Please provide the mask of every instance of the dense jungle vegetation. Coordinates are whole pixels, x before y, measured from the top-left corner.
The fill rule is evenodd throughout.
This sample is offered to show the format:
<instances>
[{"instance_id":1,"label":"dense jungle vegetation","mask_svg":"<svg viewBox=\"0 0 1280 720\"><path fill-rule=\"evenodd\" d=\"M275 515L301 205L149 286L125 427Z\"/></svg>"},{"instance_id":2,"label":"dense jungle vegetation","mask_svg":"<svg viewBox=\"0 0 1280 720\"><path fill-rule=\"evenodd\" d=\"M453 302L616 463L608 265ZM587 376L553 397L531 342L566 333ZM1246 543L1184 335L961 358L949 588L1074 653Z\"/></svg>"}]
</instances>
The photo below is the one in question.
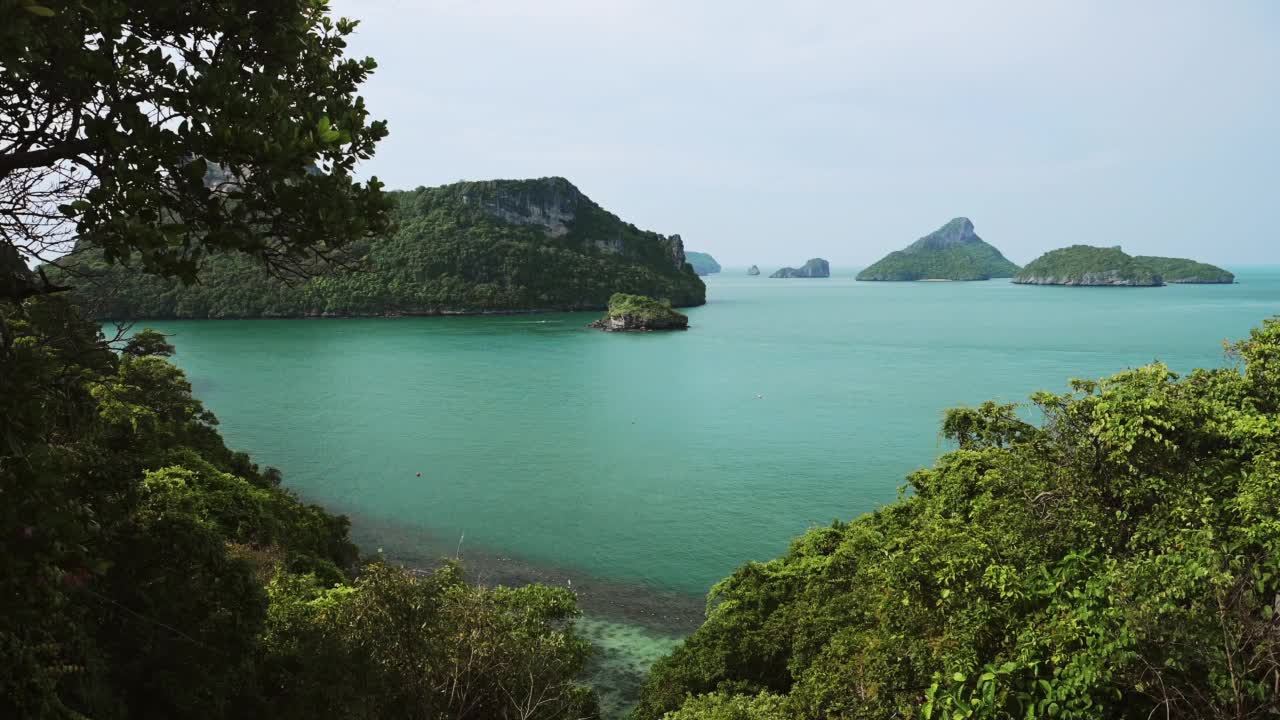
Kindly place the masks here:
<instances>
[{"instance_id":1,"label":"dense jungle vegetation","mask_svg":"<svg viewBox=\"0 0 1280 720\"><path fill-rule=\"evenodd\" d=\"M205 259L197 283L137 273L125 265L105 263L101 254L87 247L70 262L75 275L89 276L78 284L77 298L95 317L115 319L152 318L228 318L378 315L604 308L613 292L623 291L667 299L678 307L705 303L705 287L692 269L685 265L679 240L640 230L602 209L562 177L536 180L472 182L386 194L393 203L394 232L346 247L347 258L294 282L268 273L252 257L221 255ZM552 237L546 224L564 218Z\"/></svg>"},{"instance_id":2,"label":"dense jungle vegetation","mask_svg":"<svg viewBox=\"0 0 1280 720\"><path fill-rule=\"evenodd\" d=\"M342 56L353 22L331 18L324 0L163 2L9 0L0 8L0 325L0 718L525 718L595 717L594 695L577 683L589 646L574 634L575 598L567 591L542 587L483 589L467 585L452 565L422 576L379 562L363 563L348 538L347 522L280 489L280 474L227 449L181 371L166 360L173 348L155 332L107 340L68 297L85 275L55 271L72 241L127 278L155 277L196 284L208 258L224 259L286 281L341 261L391 227L391 207L377 181L355 182L350 171L387 133L355 93L375 64Z\"/></svg>"},{"instance_id":3,"label":"dense jungle vegetation","mask_svg":"<svg viewBox=\"0 0 1280 720\"><path fill-rule=\"evenodd\" d=\"M780 559L746 565L711 590L706 623L670 656L654 666L634 716L639 720L818 718L1265 718L1280 709L1280 321L1273 318L1230 349L1236 365L1178 376L1159 363L1096 381L1074 381L1069 394L1038 393L1031 398L1036 424L1015 406L991 404L948 411L941 432L955 447L931 468L913 474L902 497L872 514L806 533Z\"/></svg>"}]
</instances>

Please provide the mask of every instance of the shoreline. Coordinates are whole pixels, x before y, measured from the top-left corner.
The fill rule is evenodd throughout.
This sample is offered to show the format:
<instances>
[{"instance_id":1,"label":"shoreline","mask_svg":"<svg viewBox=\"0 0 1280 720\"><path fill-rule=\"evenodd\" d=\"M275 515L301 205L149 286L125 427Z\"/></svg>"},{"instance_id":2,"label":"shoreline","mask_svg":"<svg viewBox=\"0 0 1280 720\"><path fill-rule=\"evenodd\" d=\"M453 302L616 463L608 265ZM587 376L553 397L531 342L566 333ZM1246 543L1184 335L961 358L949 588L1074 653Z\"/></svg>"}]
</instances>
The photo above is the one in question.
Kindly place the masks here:
<instances>
[{"instance_id":1,"label":"shoreline","mask_svg":"<svg viewBox=\"0 0 1280 720\"><path fill-rule=\"evenodd\" d=\"M639 699L640 689L652 664L672 650L704 622L705 599L686 593L649 587L642 583L612 580L581 571L536 563L483 547L467 546L464 541L447 541L425 529L375 522L371 518L348 515L352 522L352 539L361 549L363 558L380 557L423 576L450 559L460 561L466 581L487 587L538 584L570 588L575 595L581 615L574 623L577 633L591 643L595 651L581 679L598 694L603 718L622 720Z\"/></svg>"},{"instance_id":2,"label":"shoreline","mask_svg":"<svg viewBox=\"0 0 1280 720\"><path fill-rule=\"evenodd\" d=\"M148 316L132 318L93 318L91 322L104 323L127 323L134 324L151 321L160 322L275 320L336 320L359 319L394 319L436 317L514 316L598 312L607 310L607 303L597 306L587 306L571 308L551 308L517 309L421 310L363 314L355 313L326 313L291 315L202 317ZM697 304L673 304L672 308L692 308L706 306L705 302Z\"/></svg>"}]
</instances>

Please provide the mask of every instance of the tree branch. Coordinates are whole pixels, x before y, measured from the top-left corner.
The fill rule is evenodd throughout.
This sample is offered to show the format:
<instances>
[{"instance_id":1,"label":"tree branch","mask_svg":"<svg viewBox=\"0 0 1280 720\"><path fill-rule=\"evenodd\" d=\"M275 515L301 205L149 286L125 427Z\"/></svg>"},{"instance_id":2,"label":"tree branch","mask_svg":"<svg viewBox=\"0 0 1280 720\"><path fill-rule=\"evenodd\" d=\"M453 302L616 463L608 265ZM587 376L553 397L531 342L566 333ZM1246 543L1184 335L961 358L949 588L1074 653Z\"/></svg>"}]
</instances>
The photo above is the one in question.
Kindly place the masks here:
<instances>
[{"instance_id":1,"label":"tree branch","mask_svg":"<svg viewBox=\"0 0 1280 720\"><path fill-rule=\"evenodd\" d=\"M14 170L28 168L35 168L49 166L59 160L70 159L93 148L93 143L87 139L81 139L68 142L48 148L0 156L0 178L4 177Z\"/></svg>"}]
</instances>

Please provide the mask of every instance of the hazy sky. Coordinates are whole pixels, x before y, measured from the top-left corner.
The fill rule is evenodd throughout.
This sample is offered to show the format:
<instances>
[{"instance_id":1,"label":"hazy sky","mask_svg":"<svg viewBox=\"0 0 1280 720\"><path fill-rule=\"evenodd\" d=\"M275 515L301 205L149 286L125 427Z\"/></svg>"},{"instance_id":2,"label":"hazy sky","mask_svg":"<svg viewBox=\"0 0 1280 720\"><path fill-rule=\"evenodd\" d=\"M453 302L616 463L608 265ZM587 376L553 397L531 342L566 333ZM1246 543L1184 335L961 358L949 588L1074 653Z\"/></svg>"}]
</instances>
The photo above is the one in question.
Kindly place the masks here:
<instances>
[{"instance_id":1,"label":"hazy sky","mask_svg":"<svg viewBox=\"0 0 1280 720\"><path fill-rule=\"evenodd\" d=\"M388 119L392 133L365 169L396 189L474 179L565 176L601 205L643 228L682 235L687 248L712 252L724 265L795 264L816 255L845 266L867 264L961 214L972 218L979 234L1020 264L1065 243L1120 244L1133 253L1189 255L1226 265L1280 262L1280 2L1079 1L854 2L715 0L333 0L336 13L363 21L350 51L375 57L381 65L364 92L376 116Z\"/></svg>"}]
</instances>

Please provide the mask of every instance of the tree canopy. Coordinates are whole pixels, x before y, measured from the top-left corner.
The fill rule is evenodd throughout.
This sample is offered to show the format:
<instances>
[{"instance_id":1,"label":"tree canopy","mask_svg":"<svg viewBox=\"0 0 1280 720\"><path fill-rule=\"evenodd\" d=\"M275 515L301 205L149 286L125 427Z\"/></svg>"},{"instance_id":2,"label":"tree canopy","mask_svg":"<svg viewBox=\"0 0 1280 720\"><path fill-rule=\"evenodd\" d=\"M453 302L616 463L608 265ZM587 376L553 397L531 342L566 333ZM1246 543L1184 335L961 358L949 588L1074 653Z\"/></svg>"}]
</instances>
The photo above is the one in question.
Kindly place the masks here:
<instances>
[{"instance_id":1,"label":"tree canopy","mask_svg":"<svg viewBox=\"0 0 1280 720\"><path fill-rule=\"evenodd\" d=\"M1075 381L1066 395L1042 392L1032 397L1034 424L1016 406L992 404L948 411L942 433L957 446L931 468L910 476L910 492L877 512L804 534L781 559L746 565L711 591L707 623L652 671L635 717L775 717L822 717L1203 717L1266 717L1276 714L1280 661L1280 319L1275 318L1230 349L1238 365L1179 376L1162 364L1149 365L1094 382Z\"/></svg>"},{"instance_id":2,"label":"tree canopy","mask_svg":"<svg viewBox=\"0 0 1280 720\"><path fill-rule=\"evenodd\" d=\"M0 6L0 261L0 295L15 298L61 289L40 275L13 277L15 265L57 263L74 246L96 249L108 263L127 263L146 272L193 282L204 258L222 253L245 254L282 276L306 275L316 261L340 260L348 243L387 231L388 209L376 178L361 184L351 178L356 161L370 157L387 130L383 121L372 121L357 88L375 67L374 60L346 58L343 52L355 22L330 17L325 0L158 2L154 0L5 0Z\"/></svg>"},{"instance_id":3,"label":"tree canopy","mask_svg":"<svg viewBox=\"0 0 1280 720\"><path fill-rule=\"evenodd\" d=\"M942 431L956 448L909 478L909 493L874 513L806 533L779 560L748 564L712 589L705 625L652 670L635 718L830 718L1264 718L1280 710L1280 319L1269 320L1230 350L1236 364L1180 377L1159 363L1096 381L1074 381L1068 394L1036 393L1030 415L1015 406L991 403L947 412Z\"/></svg>"},{"instance_id":4,"label":"tree canopy","mask_svg":"<svg viewBox=\"0 0 1280 720\"><path fill-rule=\"evenodd\" d=\"M280 488L281 474L228 449L181 371L166 359L175 351L162 334L145 330L111 343L71 303L45 266L62 264L59 280L80 281L63 253L87 253L123 272L194 282L209 258L236 257L278 277L303 277L347 255L348 244L386 231L390 217L377 180L356 184L351 170L386 132L355 93L374 63L341 54L355 23L330 18L323 0L263 3L223 0L196 3L0 0L0 355L0 681L0 718L312 718L317 716L548 720L595 717L595 698L575 681L587 658L587 644L574 633L575 597L559 588L485 589L467 585L452 566L421 575L378 561L362 563L348 536L348 522Z\"/></svg>"}]
</instances>

